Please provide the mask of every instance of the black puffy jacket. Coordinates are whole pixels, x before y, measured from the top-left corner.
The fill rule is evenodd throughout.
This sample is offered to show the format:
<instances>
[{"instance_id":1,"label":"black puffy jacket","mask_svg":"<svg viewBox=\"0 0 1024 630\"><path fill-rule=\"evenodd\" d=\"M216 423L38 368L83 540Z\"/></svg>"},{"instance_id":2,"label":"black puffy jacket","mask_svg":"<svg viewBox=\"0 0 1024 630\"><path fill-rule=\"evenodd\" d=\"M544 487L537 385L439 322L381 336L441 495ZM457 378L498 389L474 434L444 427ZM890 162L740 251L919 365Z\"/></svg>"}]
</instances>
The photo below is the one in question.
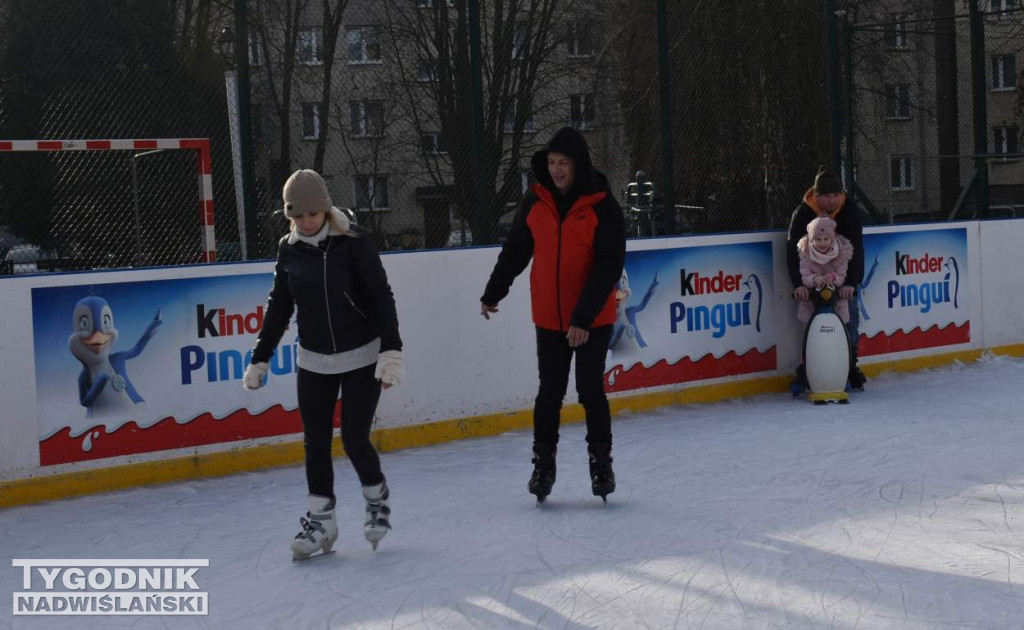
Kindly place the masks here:
<instances>
[{"instance_id":1,"label":"black puffy jacket","mask_svg":"<svg viewBox=\"0 0 1024 630\"><path fill-rule=\"evenodd\" d=\"M273 286L269 294L264 323L252 356L252 363L267 362L275 350L296 308L299 342L303 348L321 354L331 354L361 347L379 336L381 340L380 351L402 349L394 297L379 255L367 231L352 226L353 235L330 235L316 247L304 242L289 243L287 235L280 240Z\"/></svg>"}]
</instances>

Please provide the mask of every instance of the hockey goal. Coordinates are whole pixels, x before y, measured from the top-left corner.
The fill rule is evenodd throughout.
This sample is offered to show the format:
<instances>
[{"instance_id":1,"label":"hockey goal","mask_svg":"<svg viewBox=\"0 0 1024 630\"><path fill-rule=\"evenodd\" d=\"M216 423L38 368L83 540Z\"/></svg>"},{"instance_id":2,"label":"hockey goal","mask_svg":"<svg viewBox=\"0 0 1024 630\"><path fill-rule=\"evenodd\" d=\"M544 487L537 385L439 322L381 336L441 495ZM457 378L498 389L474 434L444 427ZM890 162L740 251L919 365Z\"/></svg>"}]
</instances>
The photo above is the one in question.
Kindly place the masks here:
<instances>
[{"instance_id":1,"label":"hockey goal","mask_svg":"<svg viewBox=\"0 0 1024 630\"><path fill-rule=\"evenodd\" d=\"M0 181L0 204L7 204L6 215L20 221L20 232L34 234L27 239L6 234L22 251L35 247L37 256L51 244L59 244L62 258L80 261L78 268L167 265L217 261L210 140L206 138L167 138L155 139L5 140L0 140L0 158L8 175L5 181ZM50 210L38 220L44 224L31 224L32 213L17 214L36 199ZM16 154L37 154L37 158L18 158Z\"/></svg>"}]
</instances>

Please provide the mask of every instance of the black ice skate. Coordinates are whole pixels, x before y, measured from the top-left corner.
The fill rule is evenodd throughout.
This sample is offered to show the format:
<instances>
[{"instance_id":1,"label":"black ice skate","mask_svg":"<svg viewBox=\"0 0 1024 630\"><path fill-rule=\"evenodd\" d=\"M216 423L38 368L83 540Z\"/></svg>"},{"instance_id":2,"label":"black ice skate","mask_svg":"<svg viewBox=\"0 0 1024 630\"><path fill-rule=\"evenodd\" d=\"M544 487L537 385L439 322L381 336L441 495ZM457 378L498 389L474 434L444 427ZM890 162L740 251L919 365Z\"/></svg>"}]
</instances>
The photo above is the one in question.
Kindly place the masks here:
<instances>
[{"instance_id":1,"label":"black ice skate","mask_svg":"<svg viewBox=\"0 0 1024 630\"><path fill-rule=\"evenodd\" d=\"M537 497L538 505L542 503L551 492L554 483L556 479L556 467L555 458L557 450L555 444L545 443L535 443L533 449L534 456L532 462L535 466L528 485L529 492Z\"/></svg>"},{"instance_id":2,"label":"black ice skate","mask_svg":"<svg viewBox=\"0 0 1024 630\"><path fill-rule=\"evenodd\" d=\"M866 376L863 373L860 368L854 365L849 376L849 384L851 388L859 391L863 391L867 380Z\"/></svg>"},{"instance_id":3,"label":"black ice skate","mask_svg":"<svg viewBox=\"0 0 1024 630\"><path fill-rule=\"evenodd\" d=\"M795 375L790 385L790 390L794 398L795 397L803 396L807 388L807 382L805 368L803 364L802 364L797 367Z\"/></svg>"},{"instance_id":4,"label":"black ice skate","mask_svg":"<svg viewBox=\"0 0 1024 630\"><path fill-rule=\"evenodd\" d=\"M605 503L607 503L607 495L615 491L616 487L615 476L612 467L611 445L607 443L593 443L588 446L590 475L592 484L592 491L595 496L600 496Z\"/></svg>"},{"instance_id":5,"label":"black ice skate","mask_svg":"<svg viewBox=\"0 0 1024 630\"><path fill-rule=\"evenodd\" d=\"M850 373L848 378L848 382L851 389L859 391L864 391L864 387L867 381L867 378L858 366L857 348L852 348Z\"/></svg>"}]
</instances>

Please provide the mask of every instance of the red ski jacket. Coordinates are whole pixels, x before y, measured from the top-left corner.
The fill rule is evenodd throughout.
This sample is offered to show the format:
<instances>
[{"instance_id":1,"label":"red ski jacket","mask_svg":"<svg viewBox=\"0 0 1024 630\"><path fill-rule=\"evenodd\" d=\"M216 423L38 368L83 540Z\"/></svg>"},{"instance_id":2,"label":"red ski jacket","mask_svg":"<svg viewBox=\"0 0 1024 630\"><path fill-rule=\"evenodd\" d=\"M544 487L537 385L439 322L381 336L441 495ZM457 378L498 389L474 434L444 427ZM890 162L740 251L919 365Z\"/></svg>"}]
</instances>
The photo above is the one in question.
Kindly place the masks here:
<instances>
[{"instance_id":1,"label":"red ski jacket","mask_svg":"<svg viewBox=\"0 0 1024 630\"><path fill-rule=\"evenodd\" d=\"M616 320L614 289L622 274L625 252L625 230L622 210L610 192L605 177L595 171L591 186L580 194L562 216L558 201L550 187L535 183L522 202L481 300L484 304L495 305L507 295L513 281L533 259L530 278L533 322L541 328L566 332L570 325L586 329L613 324Z\"/></svg>"}]
</instances>

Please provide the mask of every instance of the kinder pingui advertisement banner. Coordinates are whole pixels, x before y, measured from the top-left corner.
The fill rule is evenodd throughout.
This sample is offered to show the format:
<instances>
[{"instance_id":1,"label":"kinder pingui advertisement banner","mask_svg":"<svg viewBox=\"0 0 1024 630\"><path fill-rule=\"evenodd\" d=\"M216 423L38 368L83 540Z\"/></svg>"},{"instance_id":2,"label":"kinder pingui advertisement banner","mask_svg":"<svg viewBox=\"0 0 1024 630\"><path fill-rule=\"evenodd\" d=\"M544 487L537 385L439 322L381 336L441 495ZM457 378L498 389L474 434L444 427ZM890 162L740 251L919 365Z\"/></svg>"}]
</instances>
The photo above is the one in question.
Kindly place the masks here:
<instances>
[{"instance_id":1,"label":"kinder pingui advertisement banner","mask_svg":"<svg viewBox=\"0 0 1024 630\"><path fill-rule=\"evenodd\" d=\"M864 235L865 261L865 276L861 286L859 355L863 357L888 353L966 343L970 342L970 325L968 281L968 245L967 228L955 228L900 232L869 233Z\"/></svg>"},{"instance_id":2,"label":"kinder pingui advertisement banner","mask_svg":"<svg viewBox=\"0 0 1024 630\"><path fill-rule=\"evenodd\" d=\"M773 290L772 243L766 240L758 242L627 252L624 272L616 291L617 316L607 362L606 389L612 392L773 370L777 367L772 308Z\"/></svg>"},{"instance_id":3,"label":"kinder pingui advertisement banner","mask_svg":"<svg viewBox=\"0 0 1024 630\"><path fill-rule=\"evenodd\" d=\"M272 281L272 273L221 277L36 288L32 289L32 303L41 465L47 465L301 432L294 387L296 326L290 326L273 358L267 385L254 393L243 389L241 380L264 317L266 295Z\"/></svg>"}]
</instances>

